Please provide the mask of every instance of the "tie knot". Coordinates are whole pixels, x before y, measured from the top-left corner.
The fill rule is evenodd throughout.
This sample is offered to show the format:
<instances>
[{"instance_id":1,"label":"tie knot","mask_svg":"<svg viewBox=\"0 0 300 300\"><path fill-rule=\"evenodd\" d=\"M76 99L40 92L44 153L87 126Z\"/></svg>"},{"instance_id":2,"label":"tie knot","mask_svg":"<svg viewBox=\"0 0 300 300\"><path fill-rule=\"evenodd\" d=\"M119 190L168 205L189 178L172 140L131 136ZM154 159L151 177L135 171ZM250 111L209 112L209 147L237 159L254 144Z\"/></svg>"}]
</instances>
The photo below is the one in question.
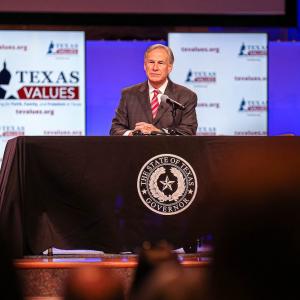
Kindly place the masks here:
<instances>
[{"instance_id":1,"label":"tie knot","mask_svg":"<svg viewBox=\"0 0 300 300\"><path fill-rule=\"evenodd\" d=\"M154 97L155 97L160 93L159 90L156 89L152 92L154 93Z\"/></svg>"}]
</instances>

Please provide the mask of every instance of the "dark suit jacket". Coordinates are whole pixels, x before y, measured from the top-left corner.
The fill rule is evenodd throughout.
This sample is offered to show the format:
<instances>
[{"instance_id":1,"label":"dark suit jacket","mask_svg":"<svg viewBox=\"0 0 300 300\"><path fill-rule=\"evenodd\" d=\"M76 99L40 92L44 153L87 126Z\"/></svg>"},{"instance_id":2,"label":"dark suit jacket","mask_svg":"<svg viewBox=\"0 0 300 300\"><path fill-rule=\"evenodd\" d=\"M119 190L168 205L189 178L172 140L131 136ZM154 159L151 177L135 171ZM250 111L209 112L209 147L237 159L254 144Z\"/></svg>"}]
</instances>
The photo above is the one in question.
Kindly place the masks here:
<instances>
[{"instance_id":1,"label":"dark suit jacket","mask_svg":"<svg viewBox=\"0 0 300 300\"><path fill-rule=\"evenodd\" d=\"M173 123L171 107L168 103L161 103L159 107L157 115L153 120L149 96L149 92L148 81L126 88L122 92L122 96L114 118L113 117L110 135L123 135L128 130L133 130L137 122L146 122L152 124L160 129L165 128L171 128ZM167 95L171 98L182 104L186 107L185 110L177 110L175 129L180 133L186 135L195 135L197 128L196 108L197 102L197 96L194 92L183 86L176 84L169 80L165 93Z\"/></svg>"}]
</instances>

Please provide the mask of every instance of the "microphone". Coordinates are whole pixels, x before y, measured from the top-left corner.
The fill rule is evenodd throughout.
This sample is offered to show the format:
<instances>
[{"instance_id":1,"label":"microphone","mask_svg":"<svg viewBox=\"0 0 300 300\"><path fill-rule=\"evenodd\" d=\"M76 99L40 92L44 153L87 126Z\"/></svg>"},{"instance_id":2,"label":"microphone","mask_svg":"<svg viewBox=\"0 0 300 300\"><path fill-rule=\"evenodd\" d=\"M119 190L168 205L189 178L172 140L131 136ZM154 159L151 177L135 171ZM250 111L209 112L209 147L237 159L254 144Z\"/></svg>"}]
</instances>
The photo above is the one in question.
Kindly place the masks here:
<instances>
[{"instance_id":1,"label":"microphone","mask_svg":"<svg viewBox=\"0 0 300 300\"><path fill-rule=\"evenodd\" d=\"M161 102L166 103L168 103L175 106L177 108L181 110L184 110L186 107L178 102L168 97L167 95L163 94L161 97Z\"/></svg>"}]
</instances>

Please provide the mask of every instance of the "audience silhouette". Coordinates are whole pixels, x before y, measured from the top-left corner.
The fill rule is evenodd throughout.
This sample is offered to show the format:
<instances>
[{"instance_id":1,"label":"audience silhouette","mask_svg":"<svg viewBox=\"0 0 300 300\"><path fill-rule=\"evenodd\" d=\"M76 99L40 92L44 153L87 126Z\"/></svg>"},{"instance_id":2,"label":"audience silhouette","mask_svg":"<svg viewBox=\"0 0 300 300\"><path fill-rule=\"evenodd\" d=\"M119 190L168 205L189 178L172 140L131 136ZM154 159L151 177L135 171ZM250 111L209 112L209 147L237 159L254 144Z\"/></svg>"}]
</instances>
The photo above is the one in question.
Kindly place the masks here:
<instances>
[{"instance_id":1,"label":"audience silhouette","mask_svg":"<svg viewBox=\"0 0 300 300\"><path fill-rule=\"evenodd\" d=\"M107 269L103 269L96 267L85 266L85 267L78 268L71 271L67 279L65 287L65 292L64 299L67 300L124 300L124 289L122 284L120 278Z\"/></svg>"}]
</instances>

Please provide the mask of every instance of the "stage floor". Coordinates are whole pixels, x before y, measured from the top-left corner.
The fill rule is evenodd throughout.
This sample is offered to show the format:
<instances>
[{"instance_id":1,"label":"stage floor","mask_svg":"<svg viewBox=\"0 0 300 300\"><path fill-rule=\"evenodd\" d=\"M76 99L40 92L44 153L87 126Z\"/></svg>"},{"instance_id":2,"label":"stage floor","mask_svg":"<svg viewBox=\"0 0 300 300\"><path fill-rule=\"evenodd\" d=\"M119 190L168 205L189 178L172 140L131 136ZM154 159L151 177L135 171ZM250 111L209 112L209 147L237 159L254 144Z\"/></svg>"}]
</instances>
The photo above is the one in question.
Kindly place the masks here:
<instances>
[{"instance_id":1,"label":"stage floor","mask_svg":"<svg viewBox=\"0 0 300 300\"><path fill-rule=\"evenodd\" d=\"M109 269L118 276L120 277L124 284L126 294L128 292L133 279L138 259L138 255L132 254L77 254L59 255L55 254L51 256L46 255L36 256L27 256L21 259L13 260L22 283L24 296L28 299L35 299L35 297L45 297L43 299L62 299L64 291L64 284L72 268L78 268L84 266L96 266L102 268ZM200 272L206 272L210 266L211 258L211 252L203 252L192 254L178 254L178 259L184 268L199 269Z\"/></svg>"},{"instance_id":2,"label":"stage floor","mask_svg":"<svg viewBox=\"0 0 300 300\"><path fill-rule=\"evenodd\" d=\"M87 265L88 264L105 268L136 268L138 256L134 254L103 254L99 255L93 254L68 254L66 255L55 255L27 256L22 259L18 259L14 260L15 266L19 269L34 269L61 268L75 268L80 266L83 264ZM200 267L209 264L211 257L211 253L209 252L202 253L188 254L179 254L178 257L179 260L184 267Z\"/></svg>"},{"instance_id":3,"label":"stage floor","mask_svg":"<svg viewBox=\"0 0 300 300\"><path fill-rule=\"evenodd\" d=\"M24 296L28 298L37 297L55 297L52 299L58 299L63 296L64 290L64 284L72 268L78 268L82 266L96 266L102 268L110 269L114 273L122 279L125 289L125 293L127 293L131 284L137 264L138 256L133 254L117 254L85 255L81 254L76 255L57 255L49 256L45 255L37 256L27 256L21 259L13 260L23 286ZM201 272L205 272L209 267L211 259L211 253L202 253L191 254L179 254L178 259L185 268L198 268Z\"/></svg>"}]
</instances>

